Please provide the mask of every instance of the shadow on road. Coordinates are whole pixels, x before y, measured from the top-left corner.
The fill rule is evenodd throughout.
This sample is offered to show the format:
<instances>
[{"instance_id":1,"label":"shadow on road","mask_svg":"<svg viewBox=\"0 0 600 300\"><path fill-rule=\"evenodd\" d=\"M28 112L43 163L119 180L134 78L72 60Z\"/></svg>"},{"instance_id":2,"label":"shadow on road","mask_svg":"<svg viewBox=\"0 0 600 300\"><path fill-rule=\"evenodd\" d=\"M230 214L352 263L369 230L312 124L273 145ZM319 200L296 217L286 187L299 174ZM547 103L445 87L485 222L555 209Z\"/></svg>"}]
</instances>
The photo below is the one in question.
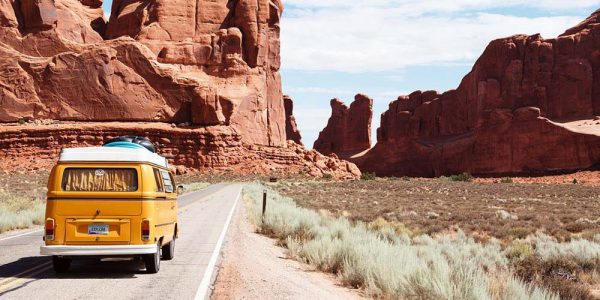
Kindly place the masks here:
<instances>
[{"instance_id":1,"label":"shadow on road","mask_svg":"<svg viewBox=\"0 0 600 300\"><path fill-rule=\"evenodd\" d=\"M51 257L38 256L36 257L25 257L13 262L4 265L0 265L0 280L18 275L17 278L29 278L33 279L50 278L89 279L112 279L135 278L137 274L145 274L145 266L142 260L138 259L106 259L102 260L94 258L78 259L74 260L68 273L62 274L55 274L52 268ZM35 272L43 269L48 269L43 272ZM44 267L35 268L43 264Z\"/></svg>"},{"instance_id":2,"label":"shadow on road","mask_svg":"<svg viewBox=\"0 0 600 300\"><path fill-rule=\"evenodd\" d=\"M0 281L10 279L4 283L9 285L13 282L22 281L6 290L0 292L0 298L9 293L21 289L34 282L43 279L52 279L56 280L65 279L132 279L137 277L136 275L145 273L145 267L143 261L138 259L126 260L75 259L68 274L55 274L53 270L50 257L36 256L38 257L25 257L13 262L0 266Z\"/></svg>"}]
</instances>

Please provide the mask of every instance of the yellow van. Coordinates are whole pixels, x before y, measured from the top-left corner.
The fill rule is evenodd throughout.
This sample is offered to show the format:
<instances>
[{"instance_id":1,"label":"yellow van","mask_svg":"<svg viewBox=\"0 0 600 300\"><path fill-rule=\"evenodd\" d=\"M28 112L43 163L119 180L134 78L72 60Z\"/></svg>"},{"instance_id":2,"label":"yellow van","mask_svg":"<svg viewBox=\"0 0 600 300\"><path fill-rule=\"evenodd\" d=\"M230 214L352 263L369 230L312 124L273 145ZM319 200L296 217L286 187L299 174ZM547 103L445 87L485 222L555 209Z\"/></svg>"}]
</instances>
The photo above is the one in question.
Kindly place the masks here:
<instances>
[{"instance_id":1,"label":"yellow van","mask_svg":"<svg viewBox=\"0 0 600 300\"><path fill-rule=\"evenodd\" d=\"M118 142L100 147L78 148L62 150L58 163L52 170L49 178L44 241L45 245L41 247L41 254L52 256L54 270L58 273L68 272L72 259L80 257L142 257L148 273L157 273L160 268L160 260L173 260L178 229L177 217L178 213L176 187L173 174L169 171L166 159L138 144Z\"/></svg>"}]
</instances>

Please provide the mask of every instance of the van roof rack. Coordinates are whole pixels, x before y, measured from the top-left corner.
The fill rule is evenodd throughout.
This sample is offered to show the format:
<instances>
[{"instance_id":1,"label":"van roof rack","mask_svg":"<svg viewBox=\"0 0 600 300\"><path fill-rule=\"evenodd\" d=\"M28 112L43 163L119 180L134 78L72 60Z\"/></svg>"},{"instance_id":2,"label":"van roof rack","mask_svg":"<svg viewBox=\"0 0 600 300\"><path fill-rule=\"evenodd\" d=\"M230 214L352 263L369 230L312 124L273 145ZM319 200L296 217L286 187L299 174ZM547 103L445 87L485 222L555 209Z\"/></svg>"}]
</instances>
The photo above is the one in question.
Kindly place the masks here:
<instances>
[{"instance_id":1,"label":"van roof rack","mask_svg":"<svg viewBox=\"0 0 600 300\"><path fill-rule=\"evenodd\" d=\"M59 157L59 162L135 162L148 163L168 168L168 163L166 158L155 153L149 151L144 147L139 148L110 146L111 147L68 148L62 150Z\"/></svg>"}]
</instances>

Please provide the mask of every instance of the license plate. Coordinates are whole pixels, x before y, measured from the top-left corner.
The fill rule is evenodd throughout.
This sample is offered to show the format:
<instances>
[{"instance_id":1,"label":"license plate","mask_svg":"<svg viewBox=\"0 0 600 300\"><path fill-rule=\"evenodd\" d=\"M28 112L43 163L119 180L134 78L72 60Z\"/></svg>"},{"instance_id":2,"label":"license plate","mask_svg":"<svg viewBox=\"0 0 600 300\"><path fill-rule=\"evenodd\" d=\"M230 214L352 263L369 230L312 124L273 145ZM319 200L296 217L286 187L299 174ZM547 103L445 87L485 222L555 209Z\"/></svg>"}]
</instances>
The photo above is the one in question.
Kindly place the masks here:
<instances>
[{"instance_id":1,"label":"license plate","mask_svg":"<svg viewBox=\"0 0 600 300\"><path fill-rule=\"evenodd\" d=\"M91 235L108 235L109 233L109 226L107 225L88 225L88 234Z\"/></svg>"}]
</instances>

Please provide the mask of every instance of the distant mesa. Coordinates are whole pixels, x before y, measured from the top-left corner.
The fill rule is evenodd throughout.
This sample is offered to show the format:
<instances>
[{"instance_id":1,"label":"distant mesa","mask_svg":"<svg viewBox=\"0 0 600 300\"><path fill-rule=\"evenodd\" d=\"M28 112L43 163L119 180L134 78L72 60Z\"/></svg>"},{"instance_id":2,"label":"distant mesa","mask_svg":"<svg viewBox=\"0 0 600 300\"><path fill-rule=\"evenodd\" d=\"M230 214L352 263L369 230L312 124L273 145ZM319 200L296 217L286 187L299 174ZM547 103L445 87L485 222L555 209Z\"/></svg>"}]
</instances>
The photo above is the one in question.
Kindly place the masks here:
<instances>
[{"instance_id":1,"label":"distant mesa","mask_svg":"<svg viewBox=\"0 0 600 300\"><path fill-rule=\"evenodd\" d=\"M289 96L285 95L283 96L285 112L286 120L286 134L287 140L295 142L297 144L302 145L301 136L293 111L294 106L292 98Z\"/></svg>"},{"instance_id":2,"label":"distant mesa","mask_svg":"<svg viewBox=\"0 0 600 300\"><path fill-rule=\"evenodd\" d=\"M600 162L600 122L594 120L600 112L600 9L587 19L555 39L544 39L539 35L518 35L492 41L457 89L440 94L434 91L418 91L390 103L389 108L381 117L381 125L377 132L377 144L365 154L351 158L362 170L384 176L401 175L424 176L436 176L466 172L475 174L538 173L561 170L575 170L590 167ZM314 148L326 153L333 152L345 158L346 143L355 144L355 137L347 135L349 125L345 122L342 111L336 103L331 118ZM370 125L361 124L362 128L352 129L364 133Z\"/></svg>"},{"instance_id":3,"label":"distant mesa","mask_svg":"<svg viewBox=\"0 0 600 300\"><path fill-rule=\"evenodd\" d=\"M359 93L348 108L341 100L337 99L331 100L332 114L326 126L320 133L318 138L315 142L313 148L318 151L326 155L334 153L340 157L350 157L371 148L371 127L373 111L373 100L367 96Z\"/></svg>"}]
</instances>

